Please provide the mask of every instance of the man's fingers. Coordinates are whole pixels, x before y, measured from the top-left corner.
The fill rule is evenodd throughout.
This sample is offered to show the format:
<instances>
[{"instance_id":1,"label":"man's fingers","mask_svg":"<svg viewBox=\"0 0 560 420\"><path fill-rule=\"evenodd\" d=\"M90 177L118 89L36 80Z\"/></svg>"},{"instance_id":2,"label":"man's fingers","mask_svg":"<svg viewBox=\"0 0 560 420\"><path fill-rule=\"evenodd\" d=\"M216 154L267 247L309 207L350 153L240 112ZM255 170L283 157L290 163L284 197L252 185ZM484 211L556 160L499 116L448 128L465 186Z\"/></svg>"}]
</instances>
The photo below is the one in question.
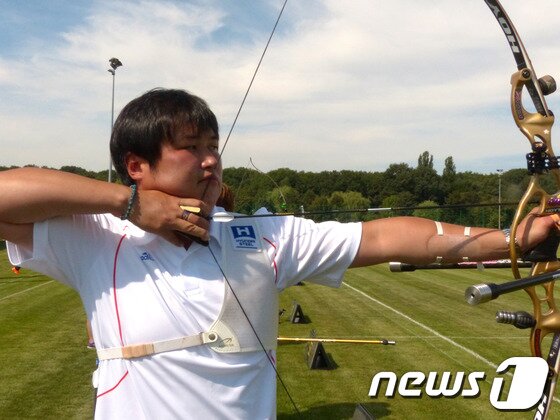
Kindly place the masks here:
<instances>
[{"instance_id":1,"label":"man's fingers","mask_svg":"<svg viewBox=\"0 0 560 420\"><path fill-rule=\"evenodd\" d=\"M175 231L175 234L181 239L184 244L186 242L184 241L194 242L198 243L204 246L208 246L209 245L209 241L193 235L178 231Z\"/></svg>"},{"instance_id":2,"label":"man's fingers","mask_svg":"<svg viewBox=\"0 0 560 420\"><path fill-rule=\"evenodd\" d=\"M186 210L183 210L177 222L178 230L183 231L187 233L196 234L188 229L195 228L200 228L206 231L210 228L210 222L206 217L190 212Z\"/></svg>"},{"instance_id":3,"label":"man's fingers","mask_svg":"<svg viewBox=\"0 0 560 420\"><path fill-rule=\"evenodd\" d=\"M187 235L192 236L199 238L203 241L209 241L209 229L210 225L209 221L205 218L197 215L193 213L183 210L181 217L177 222L177 231L183 233Z\"/></svg>"},{"instance_id":4,"label":"man's fingers","mask_svg":"<svg viewBox=\"0 0 560 420\"><path fill-rule=\"evenodd\" d=\"M175 232L181 239L193 241L205 246L208 246L209 242L209 222L204 218L186 210L183 210L182 220L179 224L179 229Z\"/></svg>"},{"instance_id":5,"label":"man's fingers","mask_svg":"<svg viewBox=\"0 0 560 420\"><path fill-rule=\"evenodd\" d=\"M210 219L207 215L210 210L206 204L200 200L184 199L179 204L177 210L177 217L174 228L174 235L181 243L190 242L195 242L207 246L209 239L209 233Z\"/></svg>"}]
</instances>

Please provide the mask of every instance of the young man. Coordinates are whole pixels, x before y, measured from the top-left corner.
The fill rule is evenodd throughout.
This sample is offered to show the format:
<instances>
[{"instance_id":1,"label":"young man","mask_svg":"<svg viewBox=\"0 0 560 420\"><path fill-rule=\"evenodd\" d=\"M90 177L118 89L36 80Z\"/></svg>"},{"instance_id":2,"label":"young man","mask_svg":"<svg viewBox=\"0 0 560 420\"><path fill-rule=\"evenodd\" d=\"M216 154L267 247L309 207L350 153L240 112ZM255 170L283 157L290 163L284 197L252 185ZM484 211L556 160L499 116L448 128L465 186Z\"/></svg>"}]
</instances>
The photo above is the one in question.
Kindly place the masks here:
<instances>
[{"instance_id":1,"label":"young man","mask_svg":"<svg viewBox=\"0 0 560 420\"><path fill-rule=\"evenodd\" d=\"M276 417L275 353L278 319L277 292L303 280L338 287L347 268L396 260L414 263L455 262L467 257L473 261L507 257L508 248L503 231L445 224L417 218L401 217L362 223L316 223L302 218L282 217L235 219L226 223L209 222L221 191L222 168L218 151L218 123L204 101L184 91L156 89L130 102L117 118L111 139L111 150L116 169L125 185L109 184L58 171L24 168L0 173L0 237L7 239L11 263L40 271L78 290L92 327L99 358L96 418L213 418L260 419ZM522 250L531 249L556 228L553 218L529 216L520 226L517 240Z\"/></svg>"}]
</instances>

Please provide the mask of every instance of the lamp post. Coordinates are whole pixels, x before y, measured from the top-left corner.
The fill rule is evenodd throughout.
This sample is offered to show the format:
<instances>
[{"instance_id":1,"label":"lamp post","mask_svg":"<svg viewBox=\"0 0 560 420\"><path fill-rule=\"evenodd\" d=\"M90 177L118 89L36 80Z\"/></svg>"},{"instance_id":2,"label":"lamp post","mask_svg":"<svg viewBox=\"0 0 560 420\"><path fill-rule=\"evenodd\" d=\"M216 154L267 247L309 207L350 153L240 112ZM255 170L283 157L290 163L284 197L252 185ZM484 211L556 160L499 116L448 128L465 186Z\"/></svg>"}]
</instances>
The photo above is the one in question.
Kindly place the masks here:
<instances>
[{"instance_id":1,"label":"lamp post","mask_svg":"<svg viewBox=\"0 0 560 420\"><path fill-rule=\"evenodd\" d=\"M110 133L112 133L113 124L114 118L114 104L115 82L115 74L118 67L122 66L122 62L117 58L113 57L114 58L109 59L110 67L112 68L108 69L112 76L112 89L111 112L111 129ZM112 181L112 160L110 155L109 157L109 161L108 182L111 183Z\"/></svg>"},{"instance_id":2,"label":"lamp post","mask_svg":"<svg viewBox=\"0 0 560 420\"><path fill-rule=\"evenodd\" d=\"M501 229L501 176L503 172L503 169L497 169L498 175L498 229Z\"/></svg>"}]
</instances>

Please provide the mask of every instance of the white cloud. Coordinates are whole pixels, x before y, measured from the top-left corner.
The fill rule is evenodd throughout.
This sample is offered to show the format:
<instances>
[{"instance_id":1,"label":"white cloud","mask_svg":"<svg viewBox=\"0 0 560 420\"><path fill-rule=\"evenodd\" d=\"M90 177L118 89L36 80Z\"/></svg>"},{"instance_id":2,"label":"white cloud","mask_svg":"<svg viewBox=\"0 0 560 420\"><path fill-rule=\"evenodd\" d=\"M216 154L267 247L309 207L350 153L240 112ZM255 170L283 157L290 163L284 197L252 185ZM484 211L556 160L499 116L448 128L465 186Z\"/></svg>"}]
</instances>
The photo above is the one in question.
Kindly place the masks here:
<instances>
[{"instance_id":1,"label":"white cloud","mask_svg":"<svg viewBox=\"0 0 560 420\"><path fill-rule=\"evenodd\" d=\"M439 163L452 154L459 169L486 170L488 160L509 150L522 156L529 148L509 116L509 77L516 67L502 32L484 2L449 1L327 1L289 2L224 156L226 166L246 166L250 155L261 170L286 167L302 170L358 169L383 170L391 163L405 161L414 164L418 155L428 149ZM102 2L95 2L82 19L64 29L50 44L29 42L17 55L3 53L0 45L0 92L5 100L0 106L0 136L5 152L0 158L0 165L33 163L54 166L73 164L96 170L107 168L111 83L107 60L115 55L125 64L117 70L115 104L117 113L131 98L155 86L185 88L207 99L217 114L225 137L259 58L275 18L278 2L259 3L260 10L233 10L252 4L212 2ZM556 0L543 0L537 8L519 0L510 0L505 4L539 72L558 73L560 27L555 23L560 7ZM254 22L254 26L231 26L235 16L244 16L243 23ZM559 100L549 98L550 109L558 108Z\"/></svg>"}]
</instances>

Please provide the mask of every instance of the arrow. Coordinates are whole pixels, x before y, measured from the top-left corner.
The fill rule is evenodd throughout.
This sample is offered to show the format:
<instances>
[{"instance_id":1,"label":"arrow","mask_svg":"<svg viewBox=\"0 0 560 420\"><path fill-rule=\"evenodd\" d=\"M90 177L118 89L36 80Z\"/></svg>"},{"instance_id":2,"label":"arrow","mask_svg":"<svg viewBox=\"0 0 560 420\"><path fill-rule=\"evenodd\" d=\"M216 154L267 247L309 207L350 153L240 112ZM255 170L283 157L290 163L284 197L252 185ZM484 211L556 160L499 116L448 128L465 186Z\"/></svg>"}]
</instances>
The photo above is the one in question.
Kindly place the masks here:
<instances>
[{"instance_id":1,"label":"arrow","mask_svg":"<svg viewBox=\"0 0 560 420\"><path fill-rule=\"evenodd\" d=\"M346 339L324 338L310 338L288 337L278 337L277 341L292 342L316 342L343 343L366 344L396 345L395 341L383 339L384 340L374 340L352 339Z\"/></svg>"},{"instance_id":2,"label":"arrow","mask_svg":"<svg viewBox=\"0 0 560 420\"><path fill-rule=\"evenodd\" d=\"M373 213L393 211L401 211L425 209L450 209L476 207L495 207L499 205L504 206L514 206L518 204L517 202L503 202L501 203L463 204L438 205L430 206L412 206L371 208L344 210L316 211L290 212L267 213L251 215L247 215L225 212L217 212L212 217L213 221L224 223L230 222L235 219L258 218L266 217L289 216L295 216L302 217L315 215L334 214L363 213Z\"/></svg>"}]
</instances>

